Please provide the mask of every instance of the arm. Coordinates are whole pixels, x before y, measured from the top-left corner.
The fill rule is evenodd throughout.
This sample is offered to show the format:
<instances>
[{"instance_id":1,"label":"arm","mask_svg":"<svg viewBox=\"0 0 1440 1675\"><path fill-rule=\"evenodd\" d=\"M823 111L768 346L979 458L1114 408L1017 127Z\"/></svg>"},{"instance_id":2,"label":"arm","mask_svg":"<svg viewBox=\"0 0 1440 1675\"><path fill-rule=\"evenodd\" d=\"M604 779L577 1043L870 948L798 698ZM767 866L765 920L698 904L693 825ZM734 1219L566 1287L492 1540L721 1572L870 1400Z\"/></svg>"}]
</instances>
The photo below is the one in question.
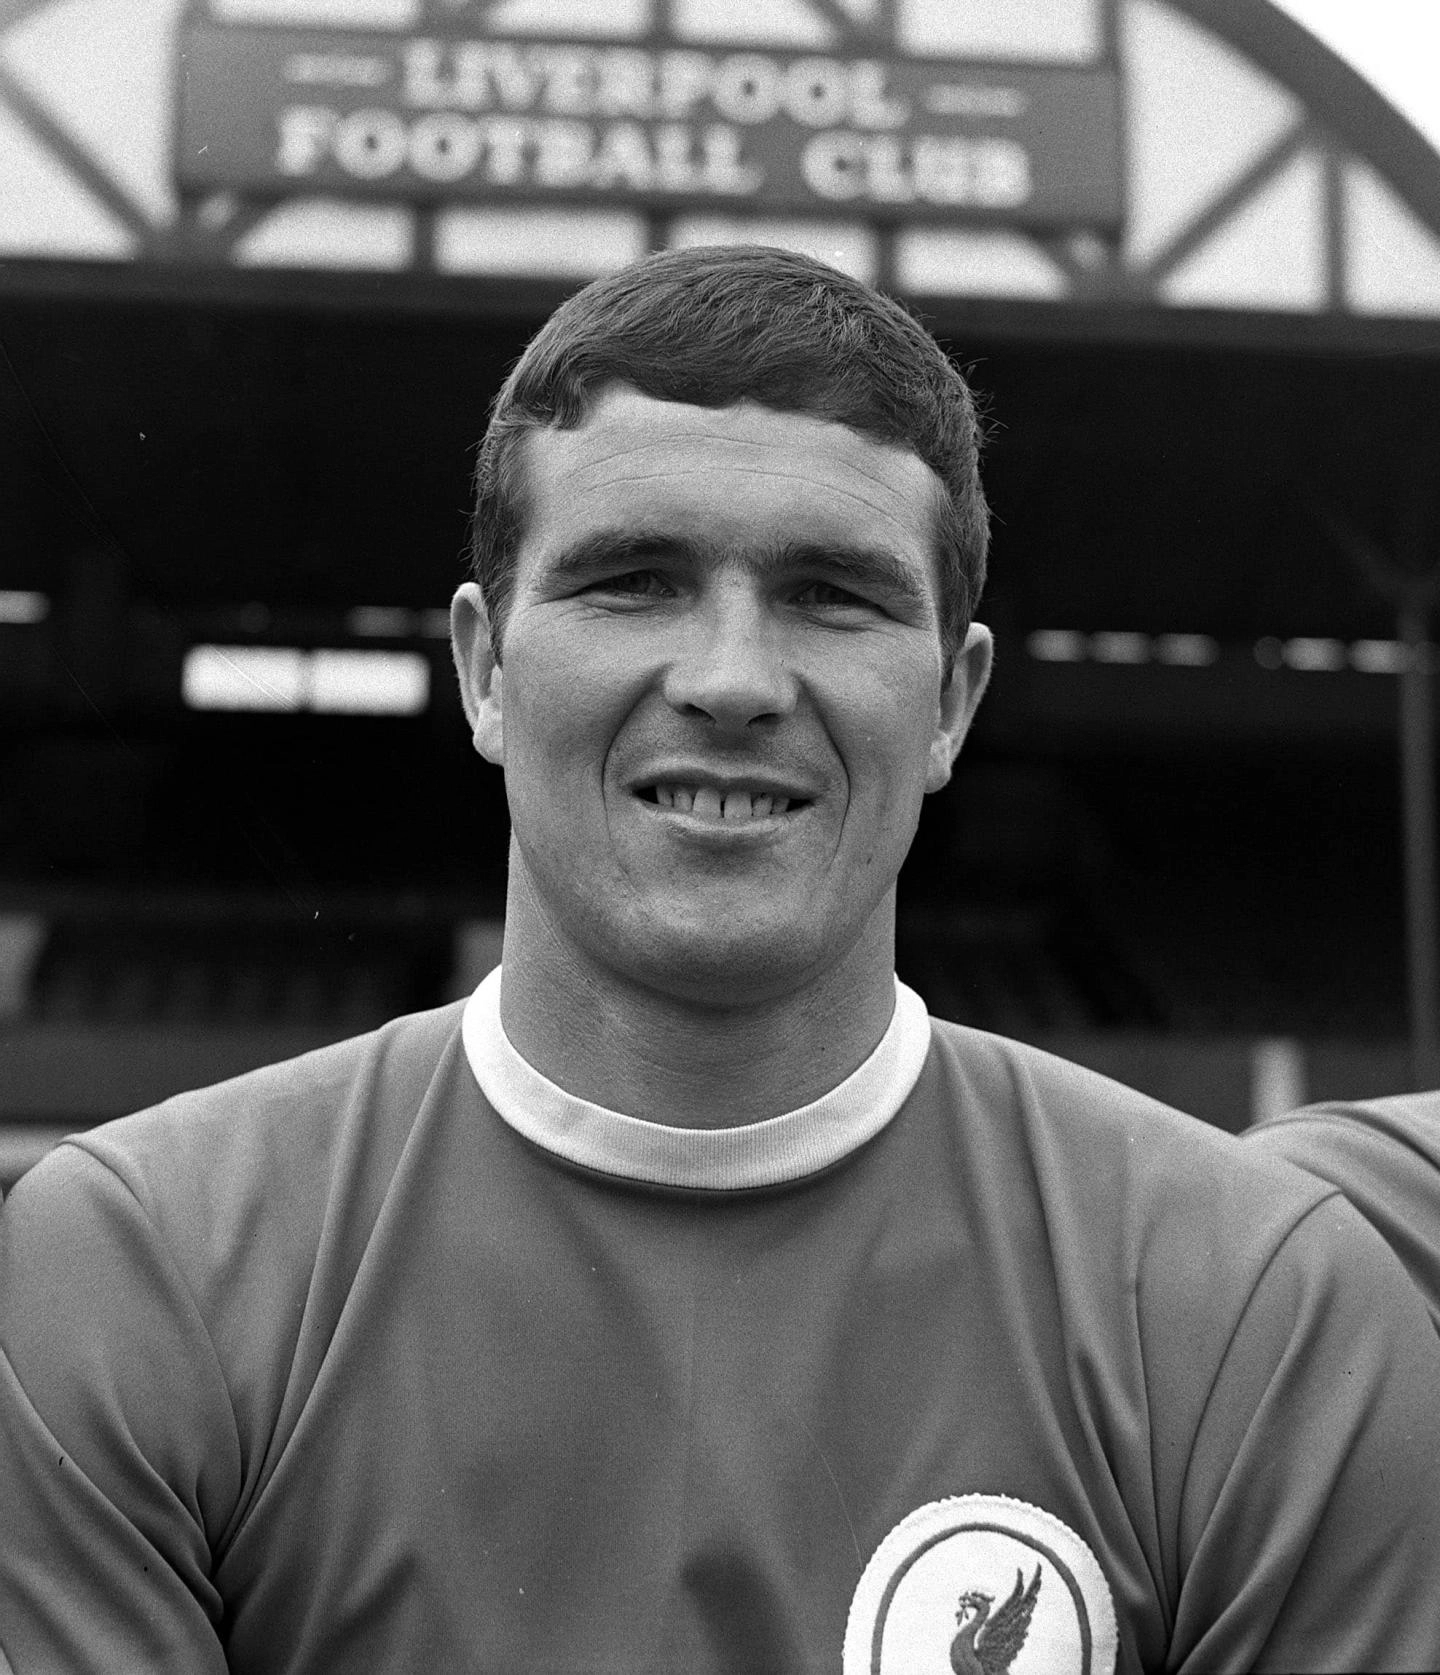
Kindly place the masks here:
<instances>
[{"instance_id":1,"label":"arm","mask_svg":"<svg viewBox=\"0 0 1440 1675\"><path fill-rule=\"evenodd\" d=\"M1440 1350L1420 1298L1378 1236L1336 1196L1312 1208L1277 1250L1247 1303L1208 1398L1192 1450L1180 1511L1179 1545L1182 1576L1169 1667L1182 1672L1420 1670L1440 1667Z\"/></svg>"},{"instance_id":2,"label":"arm","mask_svg":"<svg viewBox=\"0 0 1440 1675\"><path fill-rule=\"evenodd\" d=\"M17 1675L107 1675L122 1668L178 1675L219 1675L226 1667L219 1636L221 1601L210 1579L212 1549L238 1493L241 1465L233 1416L213 1347L185 1280L131 1190L92 1156L64 1146L24 1178L0 1210L0 1504L5 1510L0 1555L0 1647Z\"/></svg>"}]
</instances>

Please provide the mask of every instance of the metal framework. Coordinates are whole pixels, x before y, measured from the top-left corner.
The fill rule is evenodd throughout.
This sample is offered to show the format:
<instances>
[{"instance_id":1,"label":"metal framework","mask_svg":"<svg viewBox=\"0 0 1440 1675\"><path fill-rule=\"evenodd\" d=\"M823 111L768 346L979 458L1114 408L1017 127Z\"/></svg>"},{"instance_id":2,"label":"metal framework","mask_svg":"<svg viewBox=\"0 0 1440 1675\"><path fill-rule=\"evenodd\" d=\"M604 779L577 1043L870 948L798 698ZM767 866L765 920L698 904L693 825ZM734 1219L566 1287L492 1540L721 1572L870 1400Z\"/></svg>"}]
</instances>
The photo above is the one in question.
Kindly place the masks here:
<instances>
[{"instance_id":1,"label":"metal framework","mask_svg":"<svg viewBox=\"0 0 1440 1675\"><path fill-rule=\"evenodd\" d=\"M1360 75L1267 0L1101 0L1100 57L1126 68L1122 41L1126 7L1157 4L1201 27L1290 93L1297 113L1243 168L1187 213L1158 246L1137 256L1121 241L1088 231L1021 233L1056 277L1055 295L1047 304L989 297L981 307L1060 313L1079 320L1109 315L1173 317L1177 311L1167 287L1188 261L1259 201L1298 159L1317 159L1321 172L1322 301L1317 313L1334 328L1374 327L1351 303L1348 266L1352 252L1344 174L1358 162L1374 171L1419 225L1440 242L1440 155ZM133 242L133 270L235 271L238 247L286 200L279 197L181 196L170 218L157 219L97 153L68 131L0 59L0 107L99 204ZM439 272L436 260L436 208L411 208L413 235L406 273L374 275L403 306L428 284L444 293L486 282ZM839 0L800 0L806 10L828 28L839 48L899 50L895 0L880 0L869 19L859 22ZM422 15L427 27L483 26L498 0L427 0ZM0 284L49 283L59 264L0 259ZM1404 323L1405 347L1440 348L1440 307ZM894 227L875 228L879 281L898 290ZM13 29L54 0L0 0L0 44ZM653 0L647 45L676 43L672 0ZM652 248L668 242L671 217L654 213L646 226ZM187 0L190 14L204 7L204 0ZM246 275L248 284L263 290L265 282ZM113 277L114 264L92 264Z\"/></svg>"}]
</instances>

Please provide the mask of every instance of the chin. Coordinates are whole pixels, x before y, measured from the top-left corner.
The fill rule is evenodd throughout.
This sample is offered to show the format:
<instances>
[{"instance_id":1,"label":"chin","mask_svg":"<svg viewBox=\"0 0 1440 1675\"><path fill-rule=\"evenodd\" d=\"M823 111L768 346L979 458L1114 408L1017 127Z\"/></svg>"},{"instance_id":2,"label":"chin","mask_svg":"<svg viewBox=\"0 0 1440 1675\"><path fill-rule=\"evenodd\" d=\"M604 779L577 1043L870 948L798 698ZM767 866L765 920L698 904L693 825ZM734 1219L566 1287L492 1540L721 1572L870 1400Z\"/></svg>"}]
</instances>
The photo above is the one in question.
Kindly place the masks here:
<instances>
[{"instance_id":1,"label":"chin","mask_svg":"<svg viewBox=\"0 0 1440 1675\"><path fill-rule=\"evenodd\" d=\"M799 925L743 925L732 921L727 924L685 922L658 927L638 945L632 944L626 966L647 987L693 1004L729 1007L759 1004L802 985L837 957L832 946L817 946Z\"/></svg>"},{"instance_id":2,"label":"chin","mask_svg":"<svg viewBox=\"0 0 1440 1675\"><path fill-rule=\"evenodd\" d=\"M888 892L865 918L827 916L822 902L811 899L802 911L786 915L717 914L701 919L692 913L645 926L643 934L630 939L631 969L646 987L692 1005L728 1009L764 1005L849 970L857 982L876 962L893 970L893 906Z\"/></svg>"}]
</instances>

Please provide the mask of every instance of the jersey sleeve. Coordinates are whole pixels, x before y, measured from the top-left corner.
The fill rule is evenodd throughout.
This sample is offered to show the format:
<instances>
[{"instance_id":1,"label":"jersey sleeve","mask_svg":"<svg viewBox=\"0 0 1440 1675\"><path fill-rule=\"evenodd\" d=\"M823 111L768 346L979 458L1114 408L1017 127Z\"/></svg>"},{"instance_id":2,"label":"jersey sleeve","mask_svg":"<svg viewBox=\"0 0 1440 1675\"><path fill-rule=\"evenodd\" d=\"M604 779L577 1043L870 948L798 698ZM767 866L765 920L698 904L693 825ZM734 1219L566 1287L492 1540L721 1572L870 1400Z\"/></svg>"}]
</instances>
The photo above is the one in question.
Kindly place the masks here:
<instances>
[{"instance_id":1,"label":"jersey sleeve","mask_svg":"<svg viewBox=\"0 0 1440 1675\"><path fill-rule=\"evenodd\" d=\"M1436 1329L1440 1331L1440 1093L1431 1092L1350 1104L1337 1103L1315 1106L1270 1119L1241 1135L1246 1145L1296 1165L1314 1177L1334 1185L1384 1237L1424 1296Z\"/></svg>"},{"instance_id":2,"label":"jersey sleeve","mask_svg":"<svg viewBox=\"0 0 1440 1675\"><path fill-rule=\"evenodd\" d=\"M1336 1194L1312 1207L1275 1252L1248 1300L1207 1398L1186 1476L1177 1532L1182 1578L1168 1668L1190 1675L1219 1670L1276 1671L1430 1670L1440 1666L1440 1348L1418 1295L1378 1235Z\"/></svg>"},{"instance_id":3,"label":"jersey sleeve","mask_svg":"<svg viewBox=\"0 0 1440 1675\"><path fill-rule=\"evenodd\" d=\"M239 1447L224 1383L204 1322L176 1264L128 1184L77 1147L63 1146L21 1180L0 1210L0 1508L0 1671L7 1658L16 1675L109 1675L125 1669L154 1675L220 1675L226 1667L220 1639L220 1600L210 1578L212 1545L226 1524L240 1481Z\"/></svg>"}]
</instances>

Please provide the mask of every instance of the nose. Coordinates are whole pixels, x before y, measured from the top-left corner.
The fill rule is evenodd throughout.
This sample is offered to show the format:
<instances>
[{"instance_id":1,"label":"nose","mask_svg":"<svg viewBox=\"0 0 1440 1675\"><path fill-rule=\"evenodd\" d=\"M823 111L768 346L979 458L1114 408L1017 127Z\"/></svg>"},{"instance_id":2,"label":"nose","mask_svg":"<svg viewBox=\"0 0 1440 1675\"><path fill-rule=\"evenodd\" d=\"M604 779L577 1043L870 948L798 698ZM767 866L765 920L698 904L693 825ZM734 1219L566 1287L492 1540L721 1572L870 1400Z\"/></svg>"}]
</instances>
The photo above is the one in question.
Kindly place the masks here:
<instances>
[{"instance_id":1,"label":"nose","mask_svg":"<svg viewBox=\"0 0 1440 1675\"><path fill-rule=\"evenodd\" d=\"M762 603L742 587L721 590L694 610L679 631L663 684L664 696L673 707L686 715L706 718L723 729L739 731L758 723L778 719L795 708L796 678L787 658L784 633Z\"/></svg>"}]
</instances>

